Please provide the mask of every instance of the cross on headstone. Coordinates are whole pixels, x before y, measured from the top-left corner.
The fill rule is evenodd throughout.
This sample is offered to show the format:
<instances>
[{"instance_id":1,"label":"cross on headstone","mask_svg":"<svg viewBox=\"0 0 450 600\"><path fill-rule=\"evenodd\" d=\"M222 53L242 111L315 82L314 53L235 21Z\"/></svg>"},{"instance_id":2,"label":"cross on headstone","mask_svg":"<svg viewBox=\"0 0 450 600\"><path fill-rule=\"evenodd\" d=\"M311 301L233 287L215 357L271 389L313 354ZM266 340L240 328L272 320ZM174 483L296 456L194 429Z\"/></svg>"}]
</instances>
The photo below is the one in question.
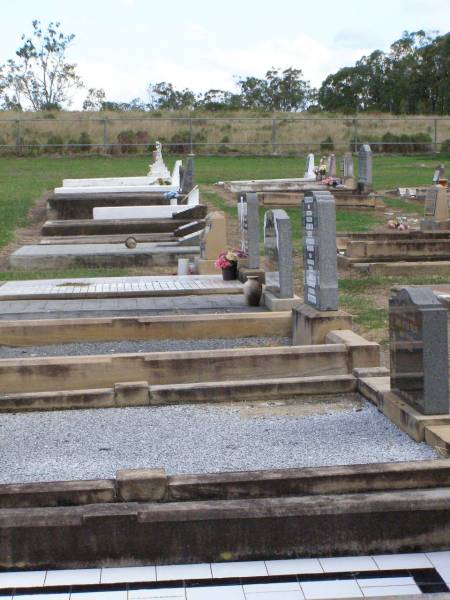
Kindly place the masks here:
<instances>
[{"instance_id":1,"label":"cross on headstone","mask_svg":"<svg viewBox=\"0 0 450 600\"><path fill-rule=\"evenodd\" d=\"M430 288L395 287L389 300L390 349L391 379L391 388L399 394L403 400L424 414L449 414L448 338L447 327L447 312Z\"/></svg>"},{"instance_id":2,"label":"cross on headstone","mask_svg":"<svg viewBox=\"0 0 450 600\"><path fill-rule=\"evenodd\" d=\"M270 292L279 298L292 298L294 295L293 284L293 260L292 233L291 222L286 212L282 209L266 210L264 221L265 274L266 286L266 290Z\"/></svg>"},{"instance_id":3,"label":"cross on headstone","mask_svg":"<svg viewBox=\"0 0 450 600\"><path fill-rule=\"evenodd\" d=\"M358 185L361 191L366 191L372 188L372 152L370 146L367 144L365 144L360 147L358 154Z\"/></svg>"},{"instance_id":4,"label":"cross on headstone","mask_svg":"<svg viewBox=\"0 0 450 600\"><path fill-rule=\"evenodd\" d=\"M320 311L338 311L337 261L336 240L336 209L334 197L329 191L314 192L303 199L304 249L304 301Z\"/></svg>"},{"instance_id":5,"label":"cross on headstone","mask_svg":"<svg viewBox=\"0 0 450 600\"><path fill-rule=\"evenodd\" d=\"M240 193L237 200L238 214L238 218L240 227L241 239L241 249L247 256L247 267L251 269L259 269L260 258L259 255L259 202L256 193Z\"/></svg>"}]
</instances>

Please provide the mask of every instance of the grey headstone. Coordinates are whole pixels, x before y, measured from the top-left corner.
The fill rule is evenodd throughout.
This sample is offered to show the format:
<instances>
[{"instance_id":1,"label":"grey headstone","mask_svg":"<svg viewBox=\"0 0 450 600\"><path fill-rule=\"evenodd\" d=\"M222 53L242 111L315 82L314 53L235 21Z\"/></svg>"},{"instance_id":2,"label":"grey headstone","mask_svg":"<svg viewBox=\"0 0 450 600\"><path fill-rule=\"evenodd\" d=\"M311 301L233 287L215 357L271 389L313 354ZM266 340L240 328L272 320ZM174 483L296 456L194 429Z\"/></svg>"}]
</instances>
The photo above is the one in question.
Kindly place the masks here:
<instances>
[{"instance_id":1,"label":"grey headstone","mask_svg":"<svg viewBox=\"0 0 450 600\"><path fill-rule=\"evenodd\" d=\"M186 168L184 169L183 178L181 181L181 194L188 194L195 187L194 174L194 162L192 156L188 156L186 163Z\"/></svg>"},{"instance_id":2,"label":"grey headstone","mask_svg":"<svg viewBox=\"0 0 450 600\"><path fill-rule=\"evenodd\" d=\"M336 158L335 154L331 154L328 159L327 166L327 174L332 177L336 177Z\"/></svg>"},{"instance_id":3,"label":"grey headstone","mask_svg":"<svg viewBox=\"0 0 450 600\"><path fill-rule=\"evenodd\" d=\"M241 250L247 254L247 266L252 269L258 269L260 265L259 246L259 202L256 193L240 193L237 198L238 218L240 227L241 239Z\"/></svg>"},{"instance_id":4,"label":"grey headstone","mask_svg":"<svg viewBox=\"0 0 450 600\"><path fill-rule=\"evenodd\" d=\"M424 217L435 217L437 204L438 192L438 187L427 188L425 199L424 210Z\"/></svg>"},{"instance_id":5,"label":"grey headstone","mask_svg":"<svg viewBox=\"0 0 450 600\"><path fill-rule=\"evenodd\" d=\"M338 310L337 256L336 243L336 210L335 199L329 191L314 192L303 199L304 251L304 302L321 311Z\"/></svg>"},{"instance_id":6,"label":"grey headstone","mask_svg":"<svg viewBox=\"0 0 450 600\"><path fill-rule=\"evenodd\" d=\"M314 170L315 166L314 161L315 161L314 154L310 152L307 156L306 161L306 166L304 176L304 178L309 179L315 179L316 175Z\"/></svg>"},{"instance_id":7,"label":"grey headstone","mask_svg":"<svg viewBox=\"0 0 450 600\"><path fill-rule=\"evenodd\" d=\"M292 231L291 222L286 212L282 209L266 210L264 221L265 274L266 284L266 289L279 298L291 298L294 296L293 285L293 262Z\"/></svg>"},{"instance_id":8,"label":"grey headstone","mask_svg":"<svg viewBox=\"0 0 450 600\"><path fill-rule=\"evenodd\" d=\"M360 147L358 154L358 183L361 189L371 189L373 181L372 172L372 152L370 146L367 144L365 144Z\"/></svg>"},{"instance_id":9,"label":"grey headstone","mask_svg":"<svg viewBox=\"0 0 450 600\"><path fill-rule=\"evenodd\" d=\"M424 414L449 414L448 340L447 325L447 312L430 288L399 287L393 288L389 303L391 386L406 402Z\"/></svg>"},{"instance_id":10,"label":"grey headstone","mask_svg":"<svg viewBox=\"0 0 450 600\"><path fill-rule=\"evenodd\" d=\"M443 164L441 164L436 167L433 177L433 183L438 183L439 180L444 179L445 175L445 168Z\"/></svg>"},{"instance_id":11,"label":"grey headstone","mask_svg":"<svg viewBox=\"0 0 450 600\"><path fill-rule=\"evenodd\" d=\"M343 157L342 162L342 174L343 178L352 177L354 176L353 165L353 160L352 153L350 152L346 152Z\"/></svg>"}]
</instances>

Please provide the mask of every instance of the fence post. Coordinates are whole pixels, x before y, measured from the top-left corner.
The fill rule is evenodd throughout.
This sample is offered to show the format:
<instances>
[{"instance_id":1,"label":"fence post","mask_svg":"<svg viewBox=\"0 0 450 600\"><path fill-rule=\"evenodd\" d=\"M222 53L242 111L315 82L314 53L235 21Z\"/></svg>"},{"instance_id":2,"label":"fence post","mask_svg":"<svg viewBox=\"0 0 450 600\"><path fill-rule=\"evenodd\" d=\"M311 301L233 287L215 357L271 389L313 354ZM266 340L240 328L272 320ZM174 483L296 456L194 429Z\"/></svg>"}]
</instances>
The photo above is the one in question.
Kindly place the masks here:
<instances>
[{"instance_id":1,"label":"fence post","mask_svg":"<svg viewBox=\"0 0 450 600\"><path fill-rule=\"evenodd\" d=\"M358 121L356 117L354 120L353 118L353 132L354 148L354 152L356 153L358 149Z\"/></svg>"},{"instance_id":2,"label":"fence post","mask_svg":"<svg viewBox=\"0 0 450 600\"><path fill-rule=\"evenodd\" d=\"M20 152L21 140L21 128L20 121L18 118L16 121L16 151L19 152Z\"/></svg>"},{"instance_id":3,"label":"fence post","mask_svg":"<svg viewBox=\"0 0 450 600\"><path fill-rule=\"evenodd\" d=\"M273 118L272 121L272 137L271 141L272 145L272 154L275 155L277 154L276 133L277 135L276 121L277 120Z\"/></svg>"},{"instance_id":4,"label":"fence post","mask_svg":"<svg viewBox=\"0 0 450 600\"><path fill-rule=\"evenodd\" d=\"M107 119L103 119L103 142L104 150L106 151L108 144L108 124Z\"/></svg>"},{"instance_id":5,"label":"fence post","mask_svg":"<svg viewBox=\"0 0 450 600\"><path fill-rule=\"evenodd\" d=\"M190 154L193 154L193 126L192 117L190 117L189 120L189 140L190 150Z\"/></svg>"},{"instance_id":6,"label":"fence post","mask_svg":"<svg viewBox=\"0 0 450 600\"><path fill-rule=\"evenodd\" d=\"M434 145L435 151L437 154L438 150L437 131L437 118L434 118Z\"/></svg>"}]
</instances>

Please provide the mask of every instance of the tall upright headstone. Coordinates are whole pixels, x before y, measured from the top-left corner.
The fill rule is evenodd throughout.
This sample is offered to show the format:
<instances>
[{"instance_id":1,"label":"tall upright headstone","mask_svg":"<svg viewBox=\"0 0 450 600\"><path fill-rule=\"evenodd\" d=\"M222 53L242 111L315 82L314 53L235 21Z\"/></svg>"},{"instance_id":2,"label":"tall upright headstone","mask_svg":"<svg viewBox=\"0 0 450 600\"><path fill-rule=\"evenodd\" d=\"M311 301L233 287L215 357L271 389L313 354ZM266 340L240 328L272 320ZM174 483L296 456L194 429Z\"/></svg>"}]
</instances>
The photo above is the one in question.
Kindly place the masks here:
<instances>
[{"instance_id":1,"label":"tall upright headstone","mask_svg":"<svg viewBox=\"0 0 450 600\"><path fill-rule=\"evenodd\" d=\"M397 287L392 290L389 305L391 388L399 394L403 400L422 413L428 415L449 413L449 394L447 312L430 288L416 287Z\"/></svg>"},{"instance_id":2,"label":"tall upright headstone","mask_svg":"<svg viewBox=\"0 0 450 600\"><path fill-rule=\"evenodd\" d=\"M436 167L433 177L433 183L436 184L445 177L445 168L443 164L441 164Z\"/></svg>"},{"instance_id":3,"label":"tall upright headstone","mask_svg":"<svg viewBox=\"0 0 450 600\"><path fill-rule=\"evenodd\" d=\"M266 282L266 290L278 298L284 299L293 298L294 294L293 283L293 263L292 230L290 218L284 210L280 209L266 210L264 221L265 276Z\"/></svg>"},{"instance_id":4,"label":"tall upright headstone","mask_svg":"<svg viewBox=\"0 0 450 600\"><path fill-rule=\"evenodd\" d=\"M335 200L331 193L327 191L313 192L305 197L303 201L303 214L304 236L303 242L304 270L304 302L321 311L338 311L337 259L336 242L336 209Z\"/></svg>"},{"instance_id":5,"label":"tall upright headstone","mask_svg":"<svg viewBox=\"0 0 450 600\"><path fill-rule=\"evenodd\" d=\"M310 152L307 156L306 163L306 169L304 174L304 178L306 179L315 180L316 178L314 159L314 154Z\"/></svg>"},{"instance_id":6,"label":"tall upright headstone","mask_svg":"<svg viewBox=\"0 0 450 600\"><path fill-rule=\"evenodd\" d=\"M205 226L200 235L200 257L195 258L196 270L199 274L218 274L214 264L220 253L227 249L227 243L226 220L224 213L220 211L208 213L205 219Z\"/></svg>"},{"instance_id":7,"label":"tall upright headstone","mask_svg":"<svg viewBox=\"0 0 450 600\"><path fill-rule=\"evenodd\" d=\"M246 264L249 269L259 269L260 264L259 247L259 202L256 193L239 193L237 199L238 217L241 237L240 244L241 250L247 255Z\"/></svg>"},{"instance_id":8,"label":"tall upright headstone","mask_svg":"<svg viewBox=\"0 0 450 600\"><path fill-rule=\"evenodd\" d=\"M194 176L194 163L193 156L189 155L186 162L186 166L184 170L182 179L181 180L181 193L184 195L188 194L193 189L195 185Z\"/></svg>"},{"instance_id":9,"label":"tall upright headstone","mask_svg":"<svg viewBox=\"0 0 450 600\"><path fill-rule=\"evenodd\" d=\"M342 176L344 179L348 177L353 177L354 175L353 164L353 160L352 153L350 152L346 152L343 157L342 160Z\"/></svg>"},{"instance_id":10,"label":"tall upright headstone","mask_svg":"<svg viewBox=\"0 0 450 600\"><path fill-rule=\"evenodd\" d=\"M328 158L327 165L327 172L328 176L332 177L336 177L336 158L335 154L331 154Z\"/></svg>"},{"instance_id":11,"label":"tall upright headstone","mask_svg":"<svg viewBox=\"0 0 450 600\"><path fill-rule=\"evenodd\" d=\"M360 147L358 154L358 187L361 192L366 192L371 190L373 181L372 168L372 152L370 146L367 144L365 144Z\"/></svg>"}]
</instances>

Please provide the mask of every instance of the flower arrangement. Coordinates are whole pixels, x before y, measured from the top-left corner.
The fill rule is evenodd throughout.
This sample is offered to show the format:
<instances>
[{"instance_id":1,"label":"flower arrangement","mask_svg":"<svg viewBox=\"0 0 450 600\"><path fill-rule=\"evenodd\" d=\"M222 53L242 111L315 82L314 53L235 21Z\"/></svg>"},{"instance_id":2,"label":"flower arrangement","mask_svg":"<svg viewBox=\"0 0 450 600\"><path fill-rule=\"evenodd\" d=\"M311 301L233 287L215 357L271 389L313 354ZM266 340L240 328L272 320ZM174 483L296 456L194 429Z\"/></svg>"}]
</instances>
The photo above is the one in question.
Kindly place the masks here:
<instances>
[{"instance_id":1,"label":"flower arrangement","mask_svg":"<svg viewBox=\"0 0 450 600\"><path fill-rule=\"evenodd\" d=\"M221 252L218 257L214 264L217 269L224 269L232 266L237 263L239 258L245 257L245 253L238 249L234 250L230 250Z\"/></svg>"}]
</instances>

